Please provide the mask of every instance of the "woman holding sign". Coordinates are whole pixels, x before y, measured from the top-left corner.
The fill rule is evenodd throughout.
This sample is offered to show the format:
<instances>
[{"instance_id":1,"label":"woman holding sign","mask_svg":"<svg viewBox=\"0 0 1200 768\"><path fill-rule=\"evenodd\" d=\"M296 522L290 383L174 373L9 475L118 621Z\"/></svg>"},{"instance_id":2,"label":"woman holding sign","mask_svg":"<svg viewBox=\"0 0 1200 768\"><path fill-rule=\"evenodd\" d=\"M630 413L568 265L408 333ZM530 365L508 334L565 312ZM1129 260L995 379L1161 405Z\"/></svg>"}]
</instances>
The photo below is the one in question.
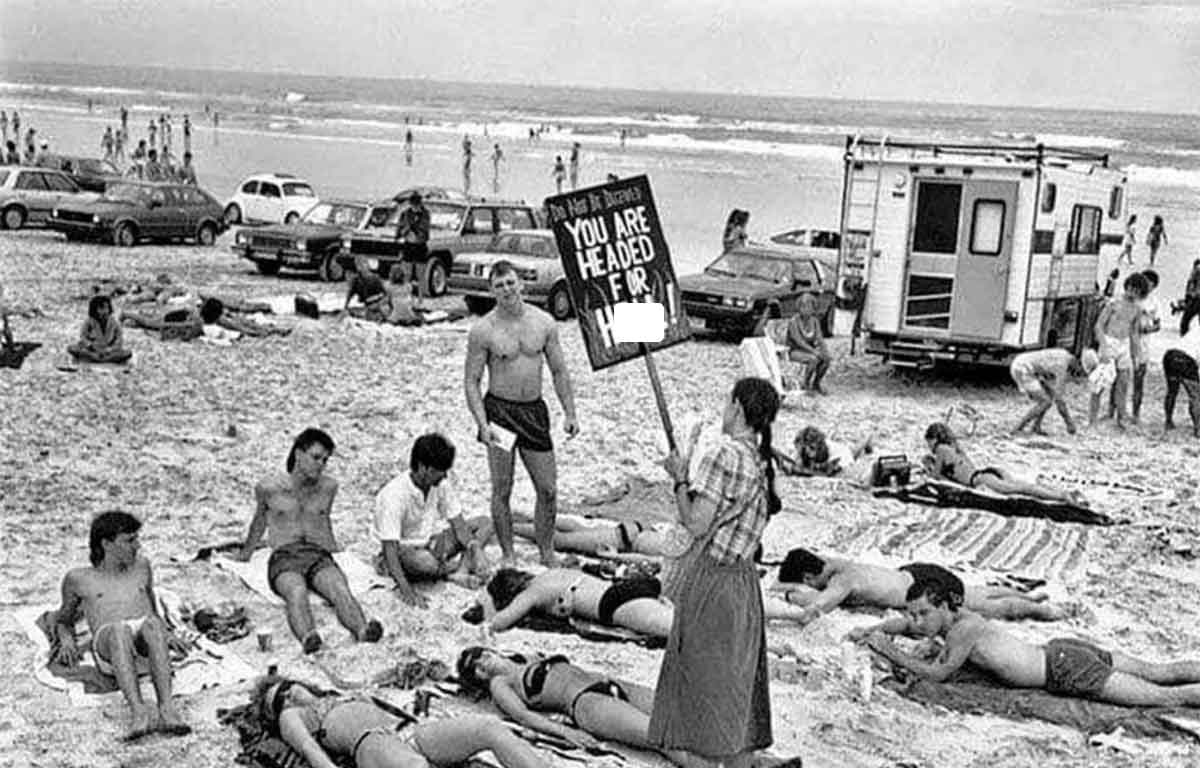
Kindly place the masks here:
<instances>
[{"instance_id":1,"label":"woman holding sign","mask_svg":"<svg viewBox=\"0 0 1200 768\"><path fill-rule=\"evenodd\" d=\"M673 480L679 518L696 539L682 561L674 617L657 686L649 730L650 743L663 750L684 750L702 759L734 768L752 765L752 753L772 744L763 602L753 557L770 516L779 511L781 503L774 489L772 426L780 404L777 391L765 379L743 378L736 383L724 408L721 439L699 447L695 475L688 479L688 462L673 451L663 463Z\"/></svg>"}]
</instances>

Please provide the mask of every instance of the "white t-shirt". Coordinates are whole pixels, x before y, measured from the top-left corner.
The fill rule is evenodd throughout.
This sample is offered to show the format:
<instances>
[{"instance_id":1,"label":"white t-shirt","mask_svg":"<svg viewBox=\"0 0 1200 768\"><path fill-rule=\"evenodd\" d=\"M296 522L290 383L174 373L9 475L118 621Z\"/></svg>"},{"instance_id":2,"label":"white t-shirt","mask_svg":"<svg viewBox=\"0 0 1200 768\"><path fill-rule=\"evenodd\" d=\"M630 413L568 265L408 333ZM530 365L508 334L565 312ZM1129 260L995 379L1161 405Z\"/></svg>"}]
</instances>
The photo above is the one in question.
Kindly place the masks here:
<instances>
[{"instance_id":1,"label":"white t-shirt","mask_svg":"<svg viewBox=\"0 0 1200 768\"><path fill-rule=\"evenodd\" d=\"M833 440L826 440L829 457L828 462L832 466L835 460L840 471L847 474L851 471L854 460L852 448L848 444Z\"/></svg>"},{"instance_id":2,"label":"white t-shirt","mask_svg":"<svg viewBox=\"0 0 1200 768\"><path fill-rule=\"evenodd\" d=\"M445 530L452 519L460 517L461 513L450 476L429 490L427 496L413 483L410 472L406 472L390 480L376 495L374 519L376 534L380 541L395 541L408 546L424 546L432 536Z\"/></svg>"}]
</instances>

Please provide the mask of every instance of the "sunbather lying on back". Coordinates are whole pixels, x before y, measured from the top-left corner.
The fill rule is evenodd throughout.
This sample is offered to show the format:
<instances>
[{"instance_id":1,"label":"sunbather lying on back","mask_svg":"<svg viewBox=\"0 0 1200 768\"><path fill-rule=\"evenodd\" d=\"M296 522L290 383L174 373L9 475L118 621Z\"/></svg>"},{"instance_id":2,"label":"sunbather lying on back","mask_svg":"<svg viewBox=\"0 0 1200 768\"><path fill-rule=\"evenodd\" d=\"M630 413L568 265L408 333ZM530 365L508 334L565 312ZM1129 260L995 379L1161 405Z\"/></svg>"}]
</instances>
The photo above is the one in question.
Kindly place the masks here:
<instances>
[{"instance_id":1,"label":"sunbather lying on back","mask_svg":"<svg viewBox=\"0 0 1200 768\"><path fill-rule=\"evenodd\" d=\"M977 467L966 454L948 426L943 423L933 423L927 429L924 436L931 452L923 460L924 469L932 476L947 479L972 488L985 488L1004 495L1021 495L1051 501L1087 506L1087 500L1077 491L1066 491L1019 479L1006 470L995 466Z\"/></svg>"},{"instance_id":2,"label":"sunbather lying on back","mask_svg":"<svg viewBox=\"0 0 1200 768\"><path fill-rule=\"evenodd\" d=\"M932 681L943 682L968 661L1013 688L1038 688L1062 696L1098 700L1129 707L1200 706L1200 662L1152 663L1117 652L1103 650L1087 642L1072 638L1054 639L1043 645L1027 643L963 606L964 593L961 582L946 572L952 579L930 577L916 581L907 591L906 616L889 619L876 627L852 632L852 639L865 639L868 646L894 663ZM945 640L943 648L933 662L923 661L901 650L884 634L907 634Z\"/></svg>"},{"instance_id":3,"label":"sunbather lying on back","mask_svg":"<svg viewBox=\"0 0 1200 768\"><path fill-rule=\"evenodd\" d=\"M937 566L921 563L908 564L897 569L863 563L832 556L819 556L804 548L796 548L789 552L779 573L779 581L784 584L800 583L809 588L805 590L788 588L786 594L787 601L805 607L805 613L795 619L804 624L844 603L898 609L905 608L907 591L920 576L931 569L944 570ZM965 588L965 607L989 618L1012 620L1030 619L1044 621L1056 621L1072 616L1073 610L1047 603L1044 595L1035 597L1007 587L970 585Z\"/></svg>"},{"instance_id":4,"label":"sunbather lying on back","mask_svg":"<svg viewBox=\"0 0 1200 768\"><path fill-rule=\"evenodd\" d=\"M633 561L680 556L691 540L691 535L678 530L679 526L666 522L644 523L632 520L589 524L560 515L555 522L554 547L557 551L577 552L606 558ZM514 521L514 534L528 540L536 540L533 522L527 519Z\"/></svg>"}]
</instances>

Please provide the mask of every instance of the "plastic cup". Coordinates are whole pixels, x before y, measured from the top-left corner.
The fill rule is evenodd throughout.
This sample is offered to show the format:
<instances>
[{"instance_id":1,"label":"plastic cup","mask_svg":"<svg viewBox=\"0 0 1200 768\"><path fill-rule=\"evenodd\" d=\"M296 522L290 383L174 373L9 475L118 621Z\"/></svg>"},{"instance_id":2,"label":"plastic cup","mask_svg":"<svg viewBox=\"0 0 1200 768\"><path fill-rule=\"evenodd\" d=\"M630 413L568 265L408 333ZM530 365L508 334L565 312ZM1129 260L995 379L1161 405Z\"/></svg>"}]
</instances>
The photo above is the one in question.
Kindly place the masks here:
<instances>
[{"instance_id":1,"label":"plastic cup","mask_svg":"<svg viewBox=\"0 0 1200 768\"><path fill-rule=\"evenodd\" d=\"M259 650L262 652L270 652L273 648L273 633L271 629L262 629L257 632L257 639Z\"/></svg>"}]
</instances>

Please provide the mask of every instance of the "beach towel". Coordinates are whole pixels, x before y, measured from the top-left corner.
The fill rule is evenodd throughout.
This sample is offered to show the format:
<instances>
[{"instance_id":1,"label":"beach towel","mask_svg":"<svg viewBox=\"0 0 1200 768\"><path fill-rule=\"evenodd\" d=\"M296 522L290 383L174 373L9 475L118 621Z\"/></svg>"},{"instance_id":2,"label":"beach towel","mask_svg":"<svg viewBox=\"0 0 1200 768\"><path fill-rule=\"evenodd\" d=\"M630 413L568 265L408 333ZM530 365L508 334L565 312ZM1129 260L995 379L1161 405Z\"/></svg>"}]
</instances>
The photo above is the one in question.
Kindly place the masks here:
<instances>
[{"instance_id":1,"label":"beach towel","mask_svg":"<svg viewBox=\"0 0 1200 768\"><path fill-rule=\"evenodd\" d=\"M1003 515L1017 517L1038 517L1057 522L1097 525L1111 525L1116 522L1109 516L1075 504L1050 501L1023 496L998 494L987 489L974 488L948 481L928 478L920 482L903 486L879 488L872 492L877 496L896 498L903 501L937 506L981 509Z\"/></svg>"},{"instance_id":2,"label":"beach towel","mask_svg":"<svg viewBox=\"0 0 1200 768\"><path fill-rule=\"evenodd\" d=\"M23 607L13 612L14 618L26 636L39 650L33 657L35 666L32 672L37 680L48 687L66 692L72 706L83 707L107 704L109 696L119 696L115 679L102 673L95 667L90 651L91 636L84 622L79 626L76 643L81 653L81 663L73 668L50 663L57 605L48 603ZM186 656L172 663L174 673L173 690L176 695L187 696L209 688L235 685L251 679L257 674L254 668L229 649L212 642L187 626L181 617L179 597L169 590L160 588L155 591L159 602L159 612L173 633L193 643ZM149 684L149 677L142 677L143 688Z\"/></svg>"},{"instance_id":3,"label":"beach towel","mask_svg":"<svg viewBox=\"0 0 1200 768\"><path fill-rule=\"evenodd\" d=\"M267 579L267 565L271 552L270 548L263 548L256 551L248 563L219 556L212 558L212 562L219 568L235 575L252 590L272 603L283 605L284 601L270 588ZM348 551L332 553L333 559L341 569L346 577L352 594L359 595L373 588L389 588L392 584L391 579L378 574L371 565Z\"/></svg>"},{"instance_id":4,"label":"beach towel","mask_svg":"<svg viewBox=\"0 0 1200 768\"><path fill-rule=\"evenodd\" d=\"M939 683L917 678L905 681L890 676L879 684L905 697L923 704L943 707L966 714L991 714L1017 721L1038 720L1074 728L1090 735L1110 732L1120 727L1128 736L1170 739L1198 739L1197 731L1200 727L1200 714L1196 710L1132 708L1094 701L1056 696L1038 689L1016 689L1000 685L978 670L960 669L947 682Z\"/></svg>"}]
</instances>

